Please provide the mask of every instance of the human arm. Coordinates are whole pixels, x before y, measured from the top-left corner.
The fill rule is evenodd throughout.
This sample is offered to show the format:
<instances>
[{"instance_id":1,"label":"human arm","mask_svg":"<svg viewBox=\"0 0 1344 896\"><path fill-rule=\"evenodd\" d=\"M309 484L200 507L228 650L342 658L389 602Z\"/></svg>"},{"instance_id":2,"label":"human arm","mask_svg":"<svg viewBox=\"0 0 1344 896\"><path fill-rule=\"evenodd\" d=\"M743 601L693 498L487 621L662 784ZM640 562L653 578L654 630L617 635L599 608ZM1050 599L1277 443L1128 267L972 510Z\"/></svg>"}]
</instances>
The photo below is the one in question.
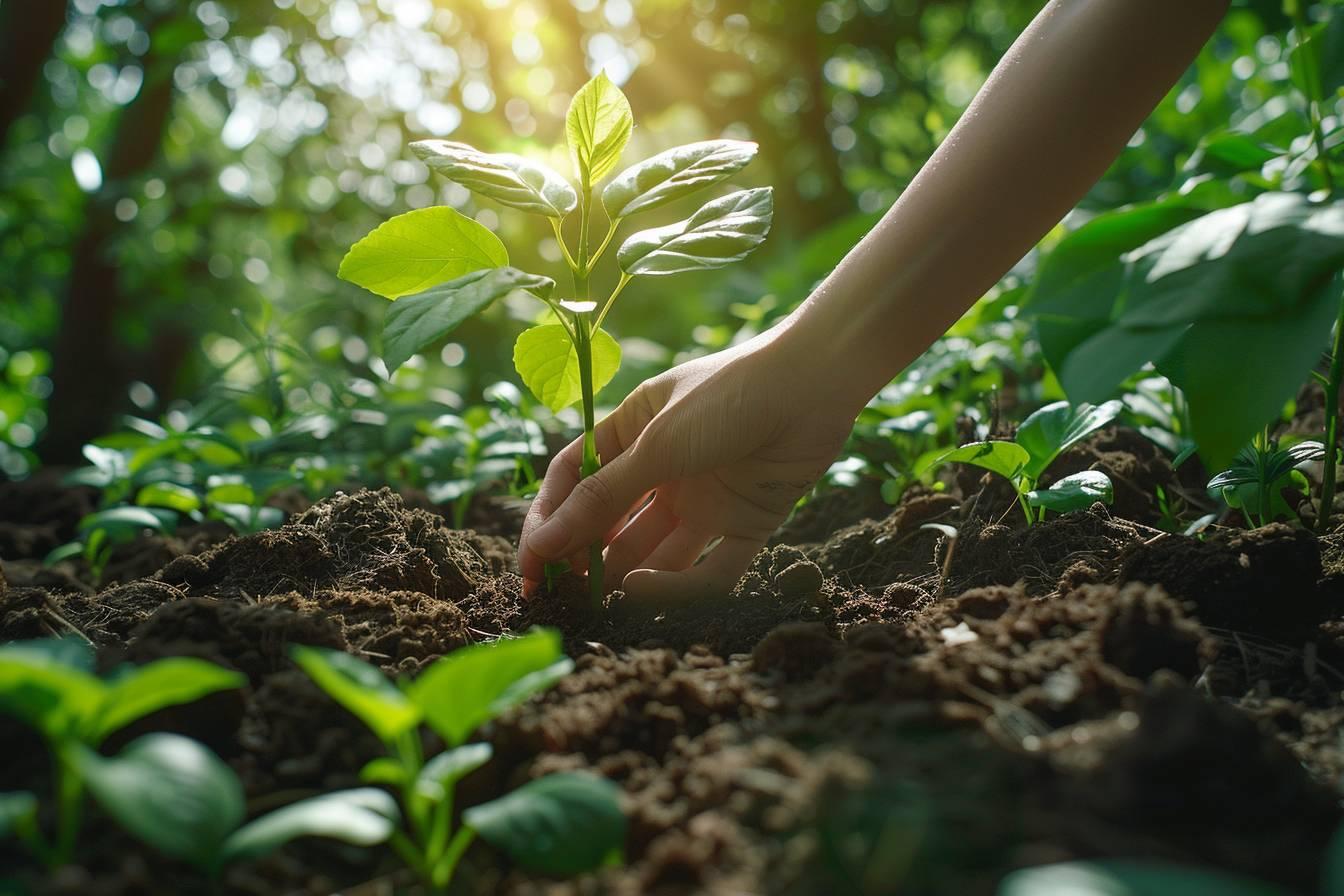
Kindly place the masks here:
<instances>
[{"instance_id":1,"label":"human arm","mask_svg":"<svg viewBox=\"0 0 1344 896\"><path fill-rule=\"evenodd\" d=\"M1118 155L1133 132L1190 63L1227 8L1226 0L1052 0L1005 55L958 124L888 213L801 306L780 324L746 344L674 369L643 385L597 428L598 449L606 465L596 476L578 480L578 450L572 445L554 461L524 525L519 561L526 581L538 582L544 561L568 558L581 565L582 546L603 537L608 543L609 588L622 582L631 596L691 596L725 590L844 444L850 425L869 398L924 350L1075 204ZM691 567L706 542L720 535L725 539L699 566ZM627 525L626 518L652 490L658 497Z\"/></svg>"}]
</instances>

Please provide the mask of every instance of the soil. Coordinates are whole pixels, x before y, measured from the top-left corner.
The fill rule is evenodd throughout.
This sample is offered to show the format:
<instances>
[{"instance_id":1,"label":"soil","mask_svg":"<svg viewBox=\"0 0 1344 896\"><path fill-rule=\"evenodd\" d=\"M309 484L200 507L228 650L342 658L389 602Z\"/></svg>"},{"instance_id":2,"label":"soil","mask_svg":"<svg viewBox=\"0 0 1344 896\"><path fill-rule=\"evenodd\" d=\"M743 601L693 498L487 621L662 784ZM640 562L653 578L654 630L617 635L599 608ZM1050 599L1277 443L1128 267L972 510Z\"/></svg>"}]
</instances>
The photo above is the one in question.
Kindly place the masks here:
<instances>
[{"instance_id":1,"label":"soil","mask_svg":"<svg viewBox=\"0 0 1344 896\"><path fill-rule=\"evenodd\" d=\"M478 501L469 518L475 529L459 532L422 500L385 489L344 494L295 511L284 528L238 538L209 528L127 545L97 584L76 564L44 568L39 559L88 511L93 496L43 479L0 487L0 641L77 631L97 645L103 668L176 654L203 657L246 674L248 687L155 714L111 739L108 751L149 730L177 730L205 741L242 775L254 813L324 789L351 786L379 744L291 664L286 649L295 642L345 649L401 676L460 646L543 623L560 628L577 669L550 691L482 729L495 758L463 783L458 803L470 805L551 770L592 769L619 783L630 822L625 864L564 882L522 873L481 844L469 851L453 892L523 894L990 894L1009 869L1087 856L1156 858L1220 868L1316 895L1324 849L1341 820L1344 752L1344 525L1324 539L1280 523L1253 531L1214 529L1202 540L1162 531L1155 487L1174 494L1189 485L1134 432L1108 429L1062 457L1054 474L1104 468L1116 483L1116 505L1054 517L1029 529L1011 501L971 470L955 471L943 492L912 490L895 509L839 491L786 527L730 592L696 604L638 605L616 592L602 613L588 610L580 582L564 581L553 596L523 602L514 557L517 501ZM140 847L90 809L77 865L44 878L0 845L0 868L15 868L37 894L201 893L206 886L189 868ZM231 894L328 893L396 877L389 853L309 840L227 873L221 892ZM44 787L50 773L41 743L19 725L0 726L0 790Z\"/></svg>"}]
</instances>

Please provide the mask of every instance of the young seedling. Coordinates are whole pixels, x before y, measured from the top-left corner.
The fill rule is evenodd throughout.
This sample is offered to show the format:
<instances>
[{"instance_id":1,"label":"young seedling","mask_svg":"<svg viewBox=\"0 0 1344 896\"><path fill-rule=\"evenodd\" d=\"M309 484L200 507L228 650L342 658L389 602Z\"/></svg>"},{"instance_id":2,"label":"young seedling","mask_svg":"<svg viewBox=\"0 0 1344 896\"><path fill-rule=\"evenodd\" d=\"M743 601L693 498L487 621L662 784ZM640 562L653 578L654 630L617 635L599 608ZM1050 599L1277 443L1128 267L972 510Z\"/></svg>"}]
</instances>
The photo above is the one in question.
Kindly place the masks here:
<instances>
[{"instance_id":1,"label":"young seedling","mask_svg":"<svg viewBox=\"0 0 1344 896\"><path fill-rule=\"evenodd\" d=\"M114 757L105 757L84 746L77 751L77 765L102 808L125 829L164 854L191 862L211 877L218 877L229 863L261 856L300 836L321 836L361 846L371 846L386 841L400 821L396 801L380 788L366 787L328 793L291 803L244 824L246 809L244 789L236 773L205 746L181 735L157 733L136 738Z\"/></svg>"},{"instance_id":2,"label":"young seedling","mask_svg":"<svg viewBox=\"0 0 1344 896\"><path fill-rule=\"evenodd\" d=\"M1251 444L1243 448L1230 468L1211 479L1207 488L1212 497L1223 499L1229 507L1241 510L1250 526L1262 526L1280 517L1290 518L1295 515L1282 496L1283 489L1292 487L1303 493L1309 489L1309 482L1299 468L1306 464L1321 461L1326 455L1325 445L1316 441L1303 441L1282 449L1265 433L1261 433Z\"/></svg>"},{"instance_id":3,"label":"young seedling","mask_svg":"<svg viewBox=\"0 0 1344 896\"><path fill-rule=\"evenodd\" d=\"M383 332L385 362L390 370L514 289L528 291L551 309L547 321L520 334L512 355L519 375L540 401L555 412L581 402L584 428L581 476L593 475L601 466L594 438L594 396L615 374L622 359L618 343L601 327L615 300L633 278L714 269L743 259L765 240L773 217L771 188L746 189L715 198L683 221L634 233L623 241L616 253L619 274L600 303L594 300L593 281L597 264L623 221L721 182L747 165L757 152L755 143L723 139L695 143L666 150L615 175L600 192L607 230L599 241L593 229L594 189L614 172L633 128L633 115L625 96L604 74L598 74L575 95L566 116L566 135L578 187L538 161L511 154L487 154L465 144L432 139L411 144L412 150L432 169L473 191L509 207L548 219L572 279L572 293L557 299L554 280L510 267L507 249L489 229L446 206L416 210L390 219L353 246L340 265L339 276L391 300ZM603 601L602 544L590 546L588 576L594 606ZM563 229L564 221L577 210L577 243L572 250Z\"/></svg>"},{"instance_id":4,"label":"young seedling","mask_svg":"<svg viewBox=\"0 0 1344 896\"><path fill-rule=\"evenodd\" d=\"M454 831L454 791L456 782L491 759L490 743L467 743L469 736L481 725L555 683L572 669L573 663L563 656L558 632L536 628L525 635L467 647L436 660L413 681L390 682L377 668L340 651L295 646L293 658L329 695L359 719L382 741L388 755L371 760L360 773L365 782L385 784L398 791L407 826L391 836L391 844L434 893L444 893L464 852L478 834L525 867L550 874L575 874L620 858L625 835L625 821L614 784L590 775L563 772L539 778L500 798L465 810ZM422 721L437 734L449 748L426 761L419 732Z\"/></svg>"},{"instance_id":5,"label":"young seedling","mask_svg":"<svg viewBox=\"0 0 1344 896\"><path fill-rule=\"evenodd\" d=\"M1063 477L1047 489L1037 489L1039 477L1061 453L1115 419L1124 407L1119 401L1109 401L1099 406L1084 403L1073 407L1062 401L1044 406L1029 416L1020 426L1014 441L982 441L970 443L943 454L934 461L933 465L955 462L968 463L1001 475L1012 483L1029 525L1043 519L1047 510L1062 513L1087 507L1095 502L1112 503L1113 485L1104 472L1088 470Z\"/></svg>"},{"instance_id":6,"label":"young seedling","mask_svg":"<svg viewBox=\"0 0 1344 896\"><path fill-rule=\"evenodd\" d=\"M56 811L56 833L48 839L36 822L37 796L27 792L0 794L0 837L12 831L39 861L52 869L70 862L80 825L80 807L86 780L83 754L126 725L157 710L195 700L213 692L243 686L245 677L201 660L186 658L161 659L138 667L125 667L102 679L93 673L94 652L87 643L69 638L15 642L0 647L0 712L15 716L35 728L44 737L52 757Z\"/></svg>"}]
</instances>

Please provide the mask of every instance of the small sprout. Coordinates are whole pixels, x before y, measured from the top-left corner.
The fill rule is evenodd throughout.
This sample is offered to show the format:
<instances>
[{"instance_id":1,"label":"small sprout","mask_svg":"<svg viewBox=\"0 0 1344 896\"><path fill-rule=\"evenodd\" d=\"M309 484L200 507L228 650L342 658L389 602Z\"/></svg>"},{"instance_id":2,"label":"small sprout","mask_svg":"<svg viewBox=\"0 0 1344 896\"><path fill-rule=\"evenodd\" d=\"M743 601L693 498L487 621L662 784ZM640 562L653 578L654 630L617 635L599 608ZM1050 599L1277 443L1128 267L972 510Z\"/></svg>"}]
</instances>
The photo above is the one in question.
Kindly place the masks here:
<instances>
[{"instance_id":1,"label":"small sprout","mask_svg":"<svg viewBox=\"0 0 1344 896\"><path fill-rule=\"evenodd\" d=\"M1250 525L1262 526L1280 517L1289 518L1295 515L1282 496L1284 489L1292 488L1305 494L1310 486L1300 468L1322 460L1326 453L1323 443L1315 441L1302 441L1283 449L1263 434L1239 452L1233 466L1211 479L1207 487L1211 496L1222 499L1230 507L1241 510Z\"/></svg>"}]
</instances>

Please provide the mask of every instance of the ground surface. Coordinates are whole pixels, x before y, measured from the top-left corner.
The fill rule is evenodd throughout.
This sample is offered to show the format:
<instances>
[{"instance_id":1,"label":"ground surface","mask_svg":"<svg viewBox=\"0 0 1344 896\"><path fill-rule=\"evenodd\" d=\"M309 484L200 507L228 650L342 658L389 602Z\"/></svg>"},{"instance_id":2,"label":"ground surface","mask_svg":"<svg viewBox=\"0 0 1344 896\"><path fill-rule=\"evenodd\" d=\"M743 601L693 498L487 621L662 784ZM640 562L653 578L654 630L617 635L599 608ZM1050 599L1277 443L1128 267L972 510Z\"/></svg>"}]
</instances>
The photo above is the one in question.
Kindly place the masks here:
<instances>
[{"instance_id":1,"label":"ground surface","mask_svg":"<svg viewBox=\"0 0 1344 896\"><path fill-rule=\"evenodd\" d=\"M513 873L483 845L472 849L455 893L990 894L1006 869L1074 857L1143 856L1221 867L1315 894L1322 851L1340 821L1344 757L1344 528L1323 540L1285 525L1215 532L1202 541L1159 531L1154 486L1177 494L1184 486L1158 452L1126 430L1105 432L1070 452L1054 470L1105 469L1117 483L1117 503L1026 528L1010 497L964 470L945 493L914 493L879 519L866 495L835 493L788 525L729 596L693 605L634 607L616 595L604 614L586 613L573 582L551 599L522 603L513 563L519 507L498 501L476 509L475 531L455 532L432 510L386 491L341 495L295 514L283 529L237 539L210 526L121 548L98 588L74 565L45 570L36 559L67 537L92 496L41 480L0 486L0 641L77 630L98 644L103 665L181 654L207 658L246 673L250 687L156 715L113 739L109 751L147 729L176 730L209 743L243 775L254 811L355 781L378 744L287 661L290 642L346 648L394 673L409 673L448 650L541 622L561 629L578 669L548 694L483 730L496 758L463 785L466 806L553 769L592 768L622 784L630 823L627 866L563 883ZM42 894L128 894L200 892L189 869L151 854L96 817L89 819L79 866L37 883ZM228 894L327 893L387 876L391 857L312 840L229 874ZM0 725L0 790L34 786L48 775L41 743L15 724ZM956 543L923 522L956 525ZM17 854L0 852L0 867L18 864Z\"/></svg>"}]
</instances>

